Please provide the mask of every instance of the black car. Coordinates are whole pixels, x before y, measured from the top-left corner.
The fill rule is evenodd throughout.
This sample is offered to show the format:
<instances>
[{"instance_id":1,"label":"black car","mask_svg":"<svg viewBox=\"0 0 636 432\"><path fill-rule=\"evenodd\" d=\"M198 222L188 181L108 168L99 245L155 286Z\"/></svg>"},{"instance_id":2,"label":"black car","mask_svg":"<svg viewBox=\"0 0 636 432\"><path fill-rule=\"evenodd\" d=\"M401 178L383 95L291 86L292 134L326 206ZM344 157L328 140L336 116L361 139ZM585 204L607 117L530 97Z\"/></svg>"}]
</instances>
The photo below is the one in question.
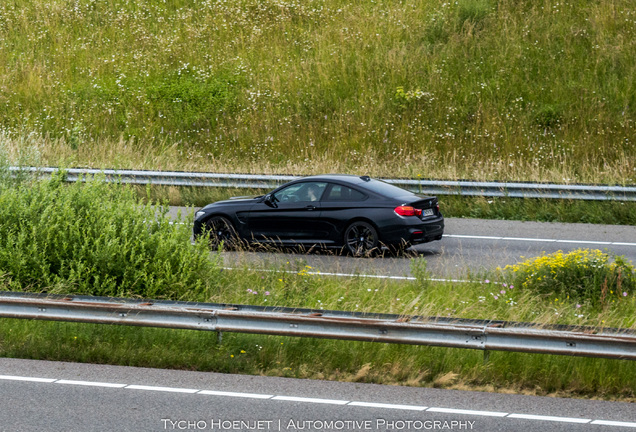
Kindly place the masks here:
<instances>
[{"instance_id":1,"label":"black car","mask_svg":"<svg viewBox=\"0 0 636 432\"><path fill-rule=\"evenodd\" d=\"M384 246L397 250L416 244L442 239L444 222L436 197L419 196L403 189L366 176L340 175L321 175L302 178L286 184L263 196L246 199L232 199L209 204L196 213L193 230L195 238L203 234L209 235L212 246L217 248L221 241L228 245L244 242L272 243L280 245L317 245L325 247L343 247L350 253L357 256L366 255Z\"/></svg>"}]
</instances>

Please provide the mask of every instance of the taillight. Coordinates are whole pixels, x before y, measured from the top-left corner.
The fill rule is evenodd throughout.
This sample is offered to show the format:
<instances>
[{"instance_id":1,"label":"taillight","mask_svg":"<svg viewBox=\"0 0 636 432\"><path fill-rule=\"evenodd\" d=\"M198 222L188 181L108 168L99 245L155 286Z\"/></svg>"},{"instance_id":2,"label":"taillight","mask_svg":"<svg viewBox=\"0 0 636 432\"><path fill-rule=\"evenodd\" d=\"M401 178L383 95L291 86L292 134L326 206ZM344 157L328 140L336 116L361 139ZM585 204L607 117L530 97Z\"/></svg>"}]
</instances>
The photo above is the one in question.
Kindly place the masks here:
<instances>
[{"instance_id":1,"label":"taillight","mask_svg":"<svg viewBox=\"0 0 636 432\"><path fill-rule=\"evenodd\" d=\"M411 206L399 206L394 209L395 213L401 216L421 216L423 210L415 208Z\"/></svg>"}]
</instances>

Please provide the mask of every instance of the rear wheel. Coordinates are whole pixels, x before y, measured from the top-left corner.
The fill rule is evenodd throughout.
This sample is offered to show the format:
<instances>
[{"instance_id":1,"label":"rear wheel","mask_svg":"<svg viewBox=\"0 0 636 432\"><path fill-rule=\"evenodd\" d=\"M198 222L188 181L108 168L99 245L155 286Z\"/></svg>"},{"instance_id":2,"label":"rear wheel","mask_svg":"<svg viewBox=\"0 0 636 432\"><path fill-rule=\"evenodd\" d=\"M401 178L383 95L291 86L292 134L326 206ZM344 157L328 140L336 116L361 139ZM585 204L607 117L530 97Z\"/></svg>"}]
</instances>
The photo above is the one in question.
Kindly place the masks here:
<instances>
[{"instance_id":1,"label":"rear wheel","mask_svg":"<svg viewBox=\"0 0 636 432\"><path fill-rule=\"evenodd\" d=\"M206 222L206 228L209 234L211 248L216 249L222 244L226 248L235 248L239 243L239 237L231 221L222 216L214 216Z\"/></svg>"},{"instance_id":2,"label":"rear wheel","mask_svg":"<svg viewBox=\"0 0 636 432\"><path fill-rule=\"evenodd\" d=\"M346 230L344 236L345 247L349 253L355 256L367 256L378 250L379 241L376 229L367 222L358 221L351 224Z\"/></svg>"}]
</instances>

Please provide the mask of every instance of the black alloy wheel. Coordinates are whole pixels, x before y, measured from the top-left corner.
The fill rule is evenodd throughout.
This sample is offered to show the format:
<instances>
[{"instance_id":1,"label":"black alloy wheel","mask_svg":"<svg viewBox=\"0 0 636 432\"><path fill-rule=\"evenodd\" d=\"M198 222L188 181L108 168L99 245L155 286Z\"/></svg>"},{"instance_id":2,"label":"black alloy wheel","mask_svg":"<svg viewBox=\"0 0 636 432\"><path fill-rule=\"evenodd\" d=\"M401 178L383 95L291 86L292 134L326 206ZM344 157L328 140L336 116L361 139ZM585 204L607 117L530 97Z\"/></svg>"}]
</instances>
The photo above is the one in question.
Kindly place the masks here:
<instances>
[{"instance_id":1,"label":"black alloy wheel","mask_svg":"<svg viewBox=\"0 0 636 432\"><path fill-rule=\"evenodd\" d=\"M214 216L206 222L206 226L209 233L211 249L212 248L217 250L222 243L224 248L233 248L237 246L239 242L238 236L232 223L226 218L222 216Z\"/></svg>"},{"instance_id":2,"label":"black alloy wheel","mask_svg":"<svg viewBox=\"0 0 636 432\"><path fill-rule=\"evenodd\" d=\"M354 256L360 257L370 255L378 249L379 241L376 229L367 222L358 221L351 224L344 233L345 246L348 252Z\"/></svg>"}]
</instances>

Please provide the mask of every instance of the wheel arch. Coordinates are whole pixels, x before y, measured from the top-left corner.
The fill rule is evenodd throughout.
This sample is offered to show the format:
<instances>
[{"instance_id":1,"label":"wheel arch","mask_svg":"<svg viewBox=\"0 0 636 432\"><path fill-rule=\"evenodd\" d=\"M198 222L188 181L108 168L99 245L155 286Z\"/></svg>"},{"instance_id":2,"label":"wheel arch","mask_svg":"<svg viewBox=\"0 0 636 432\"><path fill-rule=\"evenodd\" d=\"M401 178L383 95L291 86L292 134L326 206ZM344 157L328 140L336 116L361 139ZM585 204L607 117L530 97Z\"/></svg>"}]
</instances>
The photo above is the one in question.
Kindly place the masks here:
<instances>
[{"instance_id":1,"label":"wheel arch","mask_svg":"<svg viewBox=\"0 0 636 432\"><path fill-rule=\"evenodd\" d=\"M231 216L226 213L217 211L206 215L205 218L198 221L199 225L199 231L194 236L200 235L204 232L209 229L208 224L213 217L221 217L225 219L230 223L232 227L235 232L240 235L238 231L237 223Z\"/></svg>"},{"instance_id":2,"label":"wheel arch","mask_svg":"<svg viewBox=\"0 0 636 432\"><path fill-rule=\"evenodd\" d=\"M209 214L207 214L205 218L201 220L201 223L205 224L213 218L218 216L223 217L230 221L235 228L236 228L236 222L233 217L226 213L218 211Z\"/></svg>"}]
</instances>

